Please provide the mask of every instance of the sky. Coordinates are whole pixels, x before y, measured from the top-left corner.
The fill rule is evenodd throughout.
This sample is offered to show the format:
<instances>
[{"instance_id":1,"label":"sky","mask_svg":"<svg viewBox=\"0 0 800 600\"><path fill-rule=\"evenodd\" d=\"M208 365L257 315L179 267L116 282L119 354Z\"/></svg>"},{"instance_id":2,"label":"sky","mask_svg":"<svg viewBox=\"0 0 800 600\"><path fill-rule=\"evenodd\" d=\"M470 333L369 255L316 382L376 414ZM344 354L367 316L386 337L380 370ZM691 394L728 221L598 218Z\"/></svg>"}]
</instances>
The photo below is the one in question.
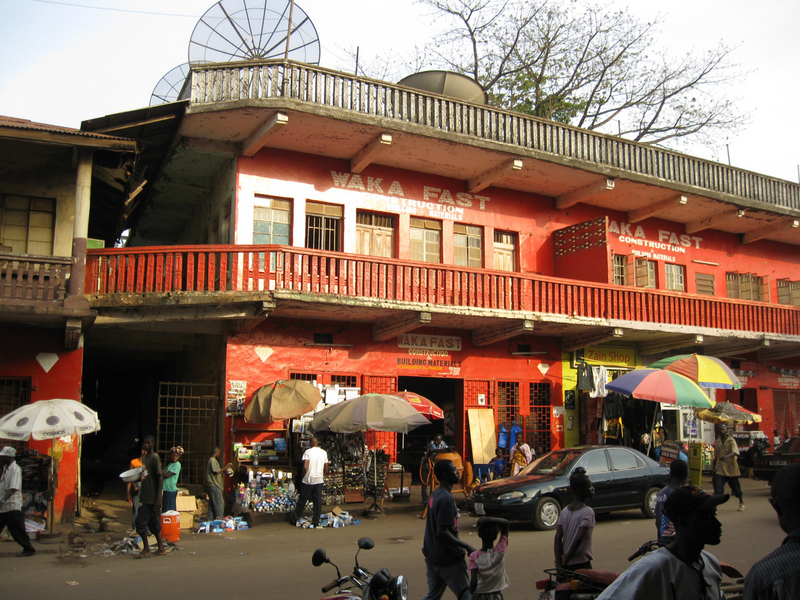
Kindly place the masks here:
<instances>
[{"instance_id":1,"label":"sky","mask_svg":"<svg viewBox=\"0 0 800 600\"><path fill-rule=\"evenodd\" d=\"M166 73L188 60L188 43L199 18L214 4L213 0L0 0L0 115L77 128L81 121L148 106L153 88ZM604 3L626 10L645 22L660 13L663 19L657 39L662 51L678 56L715 47L719 41L738 47L732 59L750 74L728 91L743 112L750 114L750 123L711 149L702 146L682 149L685 153L793 182L800 180L800 121L796 109L800 95L800 36L796 30L800 19L800 2L793 0L678 0L662 3L645 0L608 0ZM349 64L348 51L358 46L361 60L383 54L410 54L434 35L438 24L428 8L412 0L296 0L315 25L322 46L321 66L340 69Z\"/></svg>"}]
</instances>

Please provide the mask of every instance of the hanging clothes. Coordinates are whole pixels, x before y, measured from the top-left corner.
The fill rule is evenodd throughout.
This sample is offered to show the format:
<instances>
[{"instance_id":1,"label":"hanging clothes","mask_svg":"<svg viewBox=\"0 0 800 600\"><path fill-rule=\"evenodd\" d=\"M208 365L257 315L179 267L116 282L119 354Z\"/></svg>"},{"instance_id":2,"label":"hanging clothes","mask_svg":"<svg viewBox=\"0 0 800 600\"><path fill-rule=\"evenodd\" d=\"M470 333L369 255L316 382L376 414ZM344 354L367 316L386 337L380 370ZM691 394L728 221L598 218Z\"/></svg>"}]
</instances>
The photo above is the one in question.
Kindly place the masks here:
<instances>
[{"instance_id":1,"label":"hanging clothes","mask_svg":"<svg viewBox=\"0 0 800 600\"><path fill-rule=\"evenodd\" d=\"M592 373L594 385L594 389L590 394L591 397L600 397L605 398L608 392L607 392L605 387L608 376L607 370L605 366L596 366L592 368Z\"/></svg>"},{"instance_id":2,"label":"hanging clothes","mask_svg":"<svg viewBox=\"0 0 800 600\"><path fill-rule=\"evenodd\" d=\"M594 388L594 381L591 369L588 364L584 362L579 362L577 368L577 389L580 390L592 391Z\"/></svg>"},{"instance_id":3,"label":"hanging clothes","mask_svg":"<svg viewBox=\"0 0 800 600\"><path fill-rule=\"evenodd\" d=\"M624 409L623 396L616 392L610 392L605 398L603 402L603 416L608 420L620 417L622 417Z\"/></svg>"}]
</instances>

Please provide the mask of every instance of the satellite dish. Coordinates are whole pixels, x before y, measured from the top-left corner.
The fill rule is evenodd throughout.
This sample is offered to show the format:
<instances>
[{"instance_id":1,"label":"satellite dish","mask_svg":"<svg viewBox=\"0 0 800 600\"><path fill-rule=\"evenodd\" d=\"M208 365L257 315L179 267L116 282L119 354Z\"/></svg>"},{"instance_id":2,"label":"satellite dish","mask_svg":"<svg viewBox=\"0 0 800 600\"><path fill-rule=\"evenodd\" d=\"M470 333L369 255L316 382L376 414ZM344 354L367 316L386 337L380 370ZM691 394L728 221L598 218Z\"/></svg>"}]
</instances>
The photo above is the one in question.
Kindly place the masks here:
<instances>
[{"instance_id":1,"label":"satellite dish","mask_svg":"<svg viewBox=\"0 0 800 600\"><path fill-rule=\"evenodd\" d=\"M191 36L189 47L189 64L286 58L311 64L320 64L320 43L315 27L304 11L291 0L219 0L199 20ZM288 26L291 17L291 32ZM289 45L287 58L287 36Z\"/></svg>"},{"instance_id":2,"label":"satellite dish","mask_svg":"<svg viewBox=\"0 0 800 600\"><path fill-rule=\"evenodd\" d=\"M178 100L183 87L190 70L189 63L184 63L167 72L156 85L151 95L149 106L153 106L173 102Z\"/></svg>"},{"instance_id":3,"label":"satellite dish","mask_svg":"<svg viewBox=\"0 0 800 600\"><path fill-rule=\"evenodd\" d=\"M434 70L412 74L399 81L398 84L420 90L439 94L477 104L487 104L488 96L485 90L474 80L462 74L448 71Z\"/></svg>"}]
</instances>

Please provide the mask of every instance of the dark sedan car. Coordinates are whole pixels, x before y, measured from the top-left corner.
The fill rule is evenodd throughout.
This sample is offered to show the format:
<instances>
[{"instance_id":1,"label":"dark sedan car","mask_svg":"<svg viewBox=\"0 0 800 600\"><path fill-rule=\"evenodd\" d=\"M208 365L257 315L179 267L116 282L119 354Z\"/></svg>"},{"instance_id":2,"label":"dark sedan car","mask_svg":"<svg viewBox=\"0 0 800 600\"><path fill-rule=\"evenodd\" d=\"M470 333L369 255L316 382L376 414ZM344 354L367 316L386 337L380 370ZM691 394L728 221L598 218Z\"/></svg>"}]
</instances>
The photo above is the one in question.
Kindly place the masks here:
<instances>
[{"instance_id":1,"label":"dark sedan car","mask_svg":"<svg viewBox=\"0 0 800 600\"><path fill-rule=\"evenodd\" d=\"M777 471L782 467L793 463L800 462L800 437L791 437L784 441L771 453L763 453L756 456L754 462L753 476L757 479L771 483L772 479Z\"/></svg>"},{"instance_id":2,"label":"dark sedan car","mask_svg":"<svg viewBox=\"0 0 800 600\"><path fill-rule=\"evenodd\" d=\"M598 513L635 508L640 508L646 516L653 518L657 493L669 482L669 470L637 451L626 447L610 446L579 446L550 452L528 465L518 475L476 486L466 502L466 508L471 516L485 515L515 520L531 520L539 530L555 529L562 508L575 498L569 488L569 478L576 468L584 467L594 486L596 495L588 504Z\"/></svg>"}]
</instances>

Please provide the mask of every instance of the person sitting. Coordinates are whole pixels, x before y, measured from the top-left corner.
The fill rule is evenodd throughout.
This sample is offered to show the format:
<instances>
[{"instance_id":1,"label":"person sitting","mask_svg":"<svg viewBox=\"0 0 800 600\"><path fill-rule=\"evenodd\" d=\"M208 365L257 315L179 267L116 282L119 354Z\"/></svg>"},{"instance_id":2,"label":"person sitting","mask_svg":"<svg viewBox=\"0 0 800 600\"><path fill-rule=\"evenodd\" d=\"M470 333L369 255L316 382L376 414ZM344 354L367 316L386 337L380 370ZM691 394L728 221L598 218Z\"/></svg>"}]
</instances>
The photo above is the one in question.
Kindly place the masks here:
<instances>
[{"instance_id":1,"label":"person sitting","mask_svg":"<svg viewBox=\"0 0 800 600\"><path fill-rule=\"evenodd\" d=\"M490 481L503 478L506 465L506 461L504 457L502 448L496 447L495 456L489 461L488 465L489 469L488 474L488 480Z\"/></svg>"},{"instance_id":2,"label":"person sitting","mask_svg":"<svg viewBox=\"0 0 800 600\"><path fill-rule=\"evenodd\" d=\"M422 482L421 489L422 503L427 505L429 498L429 481L431 477L430 463L435 462L435 458L438 453L448 451L451 447L444 441L441 433L437 433L432 440L427 443L421 466L421 478Z\"/></svg>"}]
</instances>

